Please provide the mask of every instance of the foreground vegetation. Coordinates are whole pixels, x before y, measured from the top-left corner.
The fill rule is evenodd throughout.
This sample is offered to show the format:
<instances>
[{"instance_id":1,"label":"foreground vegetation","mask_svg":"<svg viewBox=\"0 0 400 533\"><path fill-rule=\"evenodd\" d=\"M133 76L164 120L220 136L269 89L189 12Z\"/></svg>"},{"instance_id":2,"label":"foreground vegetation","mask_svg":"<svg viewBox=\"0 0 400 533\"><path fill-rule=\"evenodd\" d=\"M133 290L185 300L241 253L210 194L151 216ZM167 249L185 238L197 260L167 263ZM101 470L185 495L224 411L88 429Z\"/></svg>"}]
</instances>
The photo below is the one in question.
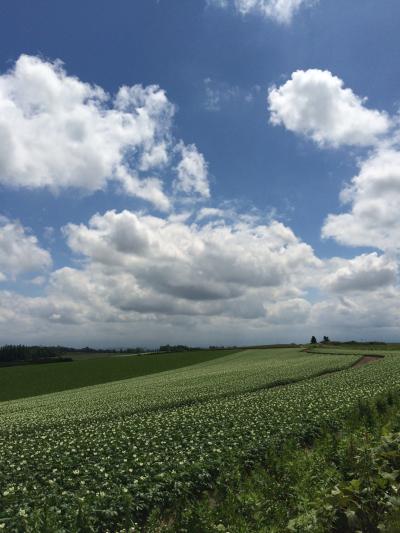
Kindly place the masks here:
<instances>
[{"instance_id":1,"label":"foreground vegetation","mask_svg":"<svg viewBox=\"0 0 400 533\"><path fill-rule=\"evenodd\" d=\"M339 431L322 431L313 442L301 443L290 440L276 447L272 446L266 451L265 456L249 468L237 465L229 471L224 471L217 479L213 490L206 491L197 498L186 496L171 508L153 512L147 525L147 530L165 533L185 532L198 533L213 531L243 533L257 531L273 533L290 532L338 533L349 532L379 532L395 533L400 530L400 400L389 393L370 403L362 401L343 423Z\"/></svg>"},{"instance_id":2,"label":"foreground vegetation","mask_svg":"<svg viewBox=\"0 0 400 533\"><path fill-rule=\"evenodd\" d=\"M0 408L0 523L9 531L115 531L131 528L136 522L144 523L153 510L165 508L188 495L211 488L220 474L236 465L251 465L263 458L268 449L290 439L296 441L312 440L322 426L337 427L361 398L378 396L399 385L396 375L400 360L390 354L381 362L355 370L349 368L360 356L311 354L293 348L276 352L269 350L248 350L186 368L77 390L1 403ZM321 378L315 376L344 369Z\"/></svg>"},{"instance_id":3,"label":"foreground vegetation","mask_svg":"<svg viewBox=\"0 0 400 533\"><path fill-rule=\"evenodd\" d=\"M19 366L0 368L0 401L16 399L83 387L151 374L204 362L236 352L238 350L202 350L183 353L151 354L118 356L114 354L109 357L94 355L95 359L87 358L76 360L72 362L59 362L55 364L42 364L38 366Z\"/></svg>"},{"instance_id":4,"label":"foreground vegetation","mask_svg":"<svg viewBox=\"0 0 400 533\"><path fill-rule=\"evenodd\" d=\"M294 449L304 454L304 446L322 451L321 436L347 430L350 415L354 416L355 423L376 419L379 414L395 408L400 388L400 354L387 351L384 359L358 368L351 368L360 359L360 353L308 353L295 349L246 350L192 366L146 376L33 398L4 402L0 406L0 527L7 531L50 532L160 530L170 527L174 531L195 531L189 516L197 516L200 531L271 531L270 525L275 523L278 531L331 531L337 522L336 510L341 508L340 497L324 501L326 515L331 517L331 523L324 522L318 514L320 496L335 483L348 483L348 476L337 473L315 453L316 462L313 472L317 475L319 462L324 473L320 482L311 487L303 506L293 502L301 495L301 487L290 481L298 469L296 465L291 469L289 460ZM243 472L254 471L255 477L262 466L272 480L287 472L288 480L283 482L282 503L272 499L269 507L249 518L252 529L246 529L237 512L228 523L216 514L190 507L190 502L206 492L208 501L222 479L232 493L237 482L246 507L249 496ZM186 507L174 515L169 510L180 502L187 502ZM277 458L282 449L286 449L281 465ZM365 496L375 505L375 492ZM397 466L393 463L384 471L390 473ZM278 509L288 508L283 515Z\"/></svg>"}]
</instances>

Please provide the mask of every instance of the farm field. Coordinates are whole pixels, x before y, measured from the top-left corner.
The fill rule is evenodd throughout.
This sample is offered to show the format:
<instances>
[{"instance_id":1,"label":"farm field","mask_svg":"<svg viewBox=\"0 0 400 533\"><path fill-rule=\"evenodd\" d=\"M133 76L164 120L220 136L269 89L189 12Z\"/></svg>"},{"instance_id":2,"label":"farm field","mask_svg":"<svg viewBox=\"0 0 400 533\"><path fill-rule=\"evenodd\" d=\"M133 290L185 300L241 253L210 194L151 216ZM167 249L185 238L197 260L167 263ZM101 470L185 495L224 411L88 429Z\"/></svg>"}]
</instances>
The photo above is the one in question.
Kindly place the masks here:
<instances>
[{"instance_id":1,"label":"farm field","mask_svg":"<svg viewBox=\"0 0 400 533\"><path fill-rule=\"evenodd\" d=\"M201 350L188 352L120 356L115 354L106 356L106 354L86 356L75 355L75 360L71 362L21 366L16 366L0 368L0 401L45 394L64 390L77 388L155 373L200 363L224 356L238 350Z\"/></svg>"},{"instance_id":2,"label":"farm field","mask_svg":"<svg viewBox=\"0 0 400 533\"><path fill-rule=\"evenodd\" d=\"M364 352L308 353L295 348L272 350L245 350L179 369L57 393L4 402L0 406L0 526L6 531L105 531L160 530L163 521L154 519L179 502L214 488L219 478L236 467L250 467L263 460L271 449L276 449L288 442L310 443L325 429L332 431L341 427L362 402L373 402L398 395L400 388L400 353L386 352L382 360L356 368L352 368ZM232 525L227 530L223 524L217 531L236 531Z\"/></svg>"}]
</instances>

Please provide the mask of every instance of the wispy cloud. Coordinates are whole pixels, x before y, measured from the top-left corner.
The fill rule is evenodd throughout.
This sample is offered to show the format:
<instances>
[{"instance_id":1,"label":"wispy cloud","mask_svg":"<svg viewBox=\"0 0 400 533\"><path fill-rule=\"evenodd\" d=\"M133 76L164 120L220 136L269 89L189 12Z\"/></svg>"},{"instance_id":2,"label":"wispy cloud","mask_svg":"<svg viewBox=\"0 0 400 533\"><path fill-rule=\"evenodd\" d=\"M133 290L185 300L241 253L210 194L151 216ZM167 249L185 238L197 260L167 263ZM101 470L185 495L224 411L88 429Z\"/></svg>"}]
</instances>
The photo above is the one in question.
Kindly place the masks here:
<instances>
[{"instance_id":1,"label":"wispy cloud","mask_svg":"<svg viewBox=\"0 0 400 533\"><path fill-rule=\"evenodd\" d=\"M251 103L260 92L261 88L258 84L248 89L241 88L236 85L231 85L227 82L219 81L209 78L204 79L204 108L208 111L215 112L220 111L223 107L240 103Z\"/></svg>"},{"instance_id":2,"label":"wispy cloud","mask_svg":"<svg viewBox=\"0 0 400 533\"><path fill-rule=\"evenodd\" d=\"M252 13L274 20L279 23L284 24L290 23L295 13L302 7L312 6L318 2L318 0L207 0L207 4L222 8L228 8L236 10L239 14L246 15Z\"/></svg>"}]
</instances>

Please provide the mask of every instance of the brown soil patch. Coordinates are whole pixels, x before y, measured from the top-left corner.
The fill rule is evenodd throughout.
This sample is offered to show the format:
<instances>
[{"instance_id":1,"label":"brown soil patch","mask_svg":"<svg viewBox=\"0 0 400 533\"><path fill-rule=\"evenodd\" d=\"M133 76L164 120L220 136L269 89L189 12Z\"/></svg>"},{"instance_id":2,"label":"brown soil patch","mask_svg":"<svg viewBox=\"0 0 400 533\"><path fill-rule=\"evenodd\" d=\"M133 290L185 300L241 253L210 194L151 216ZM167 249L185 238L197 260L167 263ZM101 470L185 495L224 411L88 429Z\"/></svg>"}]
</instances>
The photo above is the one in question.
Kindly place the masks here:
<instances>
[{"instance_id":1,"label":"brown soil patch","mask_svg":"<svg viewBox=\"0 0 400 533\"><path fill-rule=\"evenodd\" d=\"M369 356L364 356L351 367L354 368L358 368L366 364L367 364L381 360L382 360L382 356L371 356L367 355Z\"/></svg>"}]
</instances>

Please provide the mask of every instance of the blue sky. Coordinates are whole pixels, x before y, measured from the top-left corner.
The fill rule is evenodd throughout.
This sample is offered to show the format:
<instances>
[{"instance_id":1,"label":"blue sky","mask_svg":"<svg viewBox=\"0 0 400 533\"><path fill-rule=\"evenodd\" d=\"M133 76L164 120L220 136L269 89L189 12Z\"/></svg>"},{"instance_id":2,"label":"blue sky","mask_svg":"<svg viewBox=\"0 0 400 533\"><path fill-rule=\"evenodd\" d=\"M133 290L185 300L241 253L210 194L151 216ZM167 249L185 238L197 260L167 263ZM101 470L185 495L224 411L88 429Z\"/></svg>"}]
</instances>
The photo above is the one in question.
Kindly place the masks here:
<instances>
[{"instance_id":1,"label":"blue sky","mask_svg":"<svg viewBox=\"0 0 400 533\"><path fill-rule=\"evenodd\" d=\"M399 62L399 2L371 0L302 1L240 0L179 1L171 0L36 2L3 0L0 7L0 99L0 185L1 189L0 264L3 315L0 330L5 342L59 342L116 345L181 341L202 344L299 340L320 330L320 335L397 338L398 315L393 303L397 295L397 224L384 210L396 197L400 174L397 170ZM160 129L155 138L137 143L117 141L118 131L107 126L100 144L88 146L103 155L104 149L128 151L131 159L114 161L96 186L86 177L97 168L87 162L83 137L75 136L73 153L58 133L68 126L60 114L64 104L60 91L39 96L51 100L36 102L37 94L54 73L65 86L72 77L81 85L99 86L111 97L85 125L86 131L115 105L112 100L122 86L143 86L141 96L130 96L129 113L135 114L147 87L157 85L167 100L153 121ZM163 142L167 147L166 160L157 166L140 168L137 158ZM156 178L165 206L137 188L149 178ZM35 112L24 105L38 106L50 122L26 131ZM238 254L244 259L212 280L218 255L231 266ZM342 205L339 193L358 175L350 204ZM378 202L371 211L384 213L372 225L365 219L372 200ZM375 166L390 168L389 176L369 177ZM26 117L19 123L9 110L10 101ZM273 224L280 226L280 245L269 235ZM149 241L145 254L130 234ZM349 217L335 219L325 231L327 216L342 213ZM107 243L113 262L95 247ZM275 89L280 104L272 104L268 96ZM260 257L247 243L259 242ZM296 70L301 73L297 84L289 85ZM135 185L120 176L128 169ZM7 138L1 137L1 109ZM296 243L282 235L282 230L291 232ZM40 79L29 76L34 64ZM375 185L390 181L389 191ZM290 246L299 263L293 267ZM298 118L298 104L307 99ZM222 226L235 241L224 238ZM70 174L63 175L74 156ZM88 108L85 100L76 115ZM124 245L118 232L123 224ZM323 118L328 105L333 113ZM9 308L16 301L15 317ZM89 222L97 212L101 220ZM321 112L315 109L321 96ZM162 113L172 112L168 121Z\"/></svg>"}]
</instances>

